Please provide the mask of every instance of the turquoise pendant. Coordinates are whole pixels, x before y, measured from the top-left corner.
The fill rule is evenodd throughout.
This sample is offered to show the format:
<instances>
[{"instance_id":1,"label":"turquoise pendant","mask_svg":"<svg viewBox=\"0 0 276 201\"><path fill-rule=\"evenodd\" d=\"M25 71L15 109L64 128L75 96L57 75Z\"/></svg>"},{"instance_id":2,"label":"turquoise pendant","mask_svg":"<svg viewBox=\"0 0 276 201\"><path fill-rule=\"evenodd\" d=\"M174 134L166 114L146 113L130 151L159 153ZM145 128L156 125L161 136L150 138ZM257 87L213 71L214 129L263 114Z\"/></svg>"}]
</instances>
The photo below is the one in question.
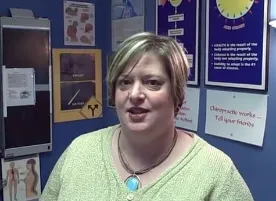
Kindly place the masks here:
<instances>
[{"instance_id":1,"label":"turquoise pendant","mask_svg":"<svg viewBox=\"0 0 276 201\"><path fill-rule=\"evenodd\" d=\"M129 190L134 191L139 190L137 189L141 188L141 183L140 179L137 175L133 174L134 175L130 175L125 181L125 185L126 184Z\"/></svg>"}]
</instances>

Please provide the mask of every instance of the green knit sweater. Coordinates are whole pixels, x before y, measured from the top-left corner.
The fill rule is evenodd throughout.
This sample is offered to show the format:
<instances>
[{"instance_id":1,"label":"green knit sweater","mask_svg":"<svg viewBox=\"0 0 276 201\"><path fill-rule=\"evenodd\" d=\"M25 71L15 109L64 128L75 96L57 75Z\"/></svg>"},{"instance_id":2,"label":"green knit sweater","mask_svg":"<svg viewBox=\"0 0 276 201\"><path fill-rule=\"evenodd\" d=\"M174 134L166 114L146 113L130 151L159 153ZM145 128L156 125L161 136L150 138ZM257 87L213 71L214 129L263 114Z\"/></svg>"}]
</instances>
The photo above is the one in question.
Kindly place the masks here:
<instances>
[{"instance_id":1,"label":"green knit sweater","mask_svg":"<svg viewBox=\"0 0 276 201\"><path fill-rule=\"evenodd\" d=\"M183 157L151 184L143 187L135 192L129 191L121 179L112 161L111 146L112 135L115 127L109 127L94 132L82 135L74 140L62 155L55 166L50 176L40 199L42 201L121 201L125 200L134 201L253 201L252 196L246 184L235 167L231 159L222 152L212 146L194 133L194 143L185 154Z\"/></svg>"}]
</instances>

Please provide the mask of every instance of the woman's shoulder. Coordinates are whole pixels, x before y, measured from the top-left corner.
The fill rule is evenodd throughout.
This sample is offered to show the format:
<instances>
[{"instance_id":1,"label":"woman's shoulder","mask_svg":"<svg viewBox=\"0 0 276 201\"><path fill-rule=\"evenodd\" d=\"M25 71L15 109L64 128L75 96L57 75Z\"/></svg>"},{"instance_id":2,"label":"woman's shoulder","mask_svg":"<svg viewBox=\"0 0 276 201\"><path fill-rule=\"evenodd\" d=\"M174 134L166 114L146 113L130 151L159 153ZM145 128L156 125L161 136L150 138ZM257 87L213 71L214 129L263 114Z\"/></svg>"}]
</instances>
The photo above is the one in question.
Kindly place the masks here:
<instances>
[{"instance_id":1,"label":"woman's shoulder","mask_svg":"<svg viewBox=\"0 0 276 201\"><path fill-rule=\"evenodd\" d=\"M224 178L233 174L233 171L238 171L234 162L232 158L225 152L214 145L213 145L197 135L194 136L197 140L196 147L194 151L194 158L194 162L198 164L199 167L203 167L205 168L200 171L204 171L207 174L209 174L215 177Z\"/></svg>"},{"instance_id":2,"label":"woman's shoulder","mask_svg":"<svg viewBox=\"0 0 276 201\"><path fill-rule=\"evenodd\" d=\"M247 185L235 164L234 160L224 151L209 143L202 138L198 137L202 144L203 144L202 149L198 154L201 159L201 164L204 168L202 170L205 174L212 178L212 183L216 183L217 189L214 190L213 194L214 200L253 200L251 193Z\"/></svg>"},{"instance_id":3,"label":"woman's shoulder","mask_svg":"<svg viewBox=\"0 0 276 201\"><path fill-rule=\"evenodd\" d=\"M201 149L199 153L198 153L201 159L202 157L202 160L207 162L214 167L215 166L220 167L224 166L228 166L228 167L233 165L233 162L229 155L228 155L222 150L216 147L205 140L197 135L196 136L199 144L201 144Z\"/></svg>"},{"instance_id":4,"label":"woman's shoulder","mask_svg":"<svg viewBox=\"0 0 276 201\"><path fill-rule=\"evenodd\" d=\"M189 135L193 138L193 140L192 144L188 150L185 157L188 161L193 161L192 165L193 164L197 163L199 167L205 166L205 171L219 171L224 170L230 168L233 164L233 162L231 158L222 150L221 150L215 146L206 141L204 138L193 132L187 131L184 132Z\"/></svg>"},{"instance_id":5,"label":"woman's shoulder","mask_svg":"<svg viewBox=\"0 0 276 201\"><path fill-rule=\"evenodd\" d=\"M86 151L86 149L92 150L90 149L96 148L94 149L100 148L104 140L105 140L114 133L114 131L118 126L119 125L114 125L112 126L111 126L99 129L98 130L83 134L74 139L69 146L69 149L72 150L81 150Z\"/></svg>"}]
</instances>

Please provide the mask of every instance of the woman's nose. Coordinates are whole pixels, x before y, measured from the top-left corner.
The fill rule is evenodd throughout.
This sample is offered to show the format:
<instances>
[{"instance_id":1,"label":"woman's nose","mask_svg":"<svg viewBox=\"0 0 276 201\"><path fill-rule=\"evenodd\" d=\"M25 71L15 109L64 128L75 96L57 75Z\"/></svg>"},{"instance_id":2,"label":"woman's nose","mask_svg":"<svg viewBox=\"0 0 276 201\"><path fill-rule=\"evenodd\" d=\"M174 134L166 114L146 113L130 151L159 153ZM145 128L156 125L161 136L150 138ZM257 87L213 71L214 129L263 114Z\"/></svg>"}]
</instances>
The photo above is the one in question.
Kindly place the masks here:
<instances>
[{"instance_id":1,"label":"woman's nose","mask_svg":"<svg viewBox=\"0 0 276 201\"><path fill-rule=\"evenodd\" d=\"M135 101L134 102L143 100L145 97L145 95L143 91L143 87L141 83L137 82L135 83L134 83L132 88L130 89L129 93L129 97L131 101Z\"/></svg>"}]
</instances>

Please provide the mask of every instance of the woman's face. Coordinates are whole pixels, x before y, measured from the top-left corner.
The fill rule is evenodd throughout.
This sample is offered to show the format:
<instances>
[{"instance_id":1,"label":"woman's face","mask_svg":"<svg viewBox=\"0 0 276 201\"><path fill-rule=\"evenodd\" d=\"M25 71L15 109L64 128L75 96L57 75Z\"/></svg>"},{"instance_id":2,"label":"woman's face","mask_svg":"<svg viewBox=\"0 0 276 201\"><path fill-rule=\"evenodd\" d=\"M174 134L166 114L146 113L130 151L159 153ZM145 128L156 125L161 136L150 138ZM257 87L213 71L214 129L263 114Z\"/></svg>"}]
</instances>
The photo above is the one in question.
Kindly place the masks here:
<instances>
[{"instance_id":1,"label":"woman's face","mask_svg":"<svg viewBox=\"0 0 276 201\"><path fill-rule=\"evenodd\" d=\"M174 123L174 103L171 91L171 84L170 79L166 71L165 67L157 56L153 53L149 52L142 56L136 66L132 69L135 63L130 63L117 81L115 93L115 103L119 119L122 125L133 132L149 132L159 128L161 133L167 128L168 124Z\"/></svg>"},{"instance_id":2,"label":"woman's face","mask_svg":"<svg viewBox=\"0 0 276 201\"><path fill-rule=\"evenodd\" d=\"M30 170L32 166L31 164L27 164L27 169Z\"/></svg>"}]
</instances>

